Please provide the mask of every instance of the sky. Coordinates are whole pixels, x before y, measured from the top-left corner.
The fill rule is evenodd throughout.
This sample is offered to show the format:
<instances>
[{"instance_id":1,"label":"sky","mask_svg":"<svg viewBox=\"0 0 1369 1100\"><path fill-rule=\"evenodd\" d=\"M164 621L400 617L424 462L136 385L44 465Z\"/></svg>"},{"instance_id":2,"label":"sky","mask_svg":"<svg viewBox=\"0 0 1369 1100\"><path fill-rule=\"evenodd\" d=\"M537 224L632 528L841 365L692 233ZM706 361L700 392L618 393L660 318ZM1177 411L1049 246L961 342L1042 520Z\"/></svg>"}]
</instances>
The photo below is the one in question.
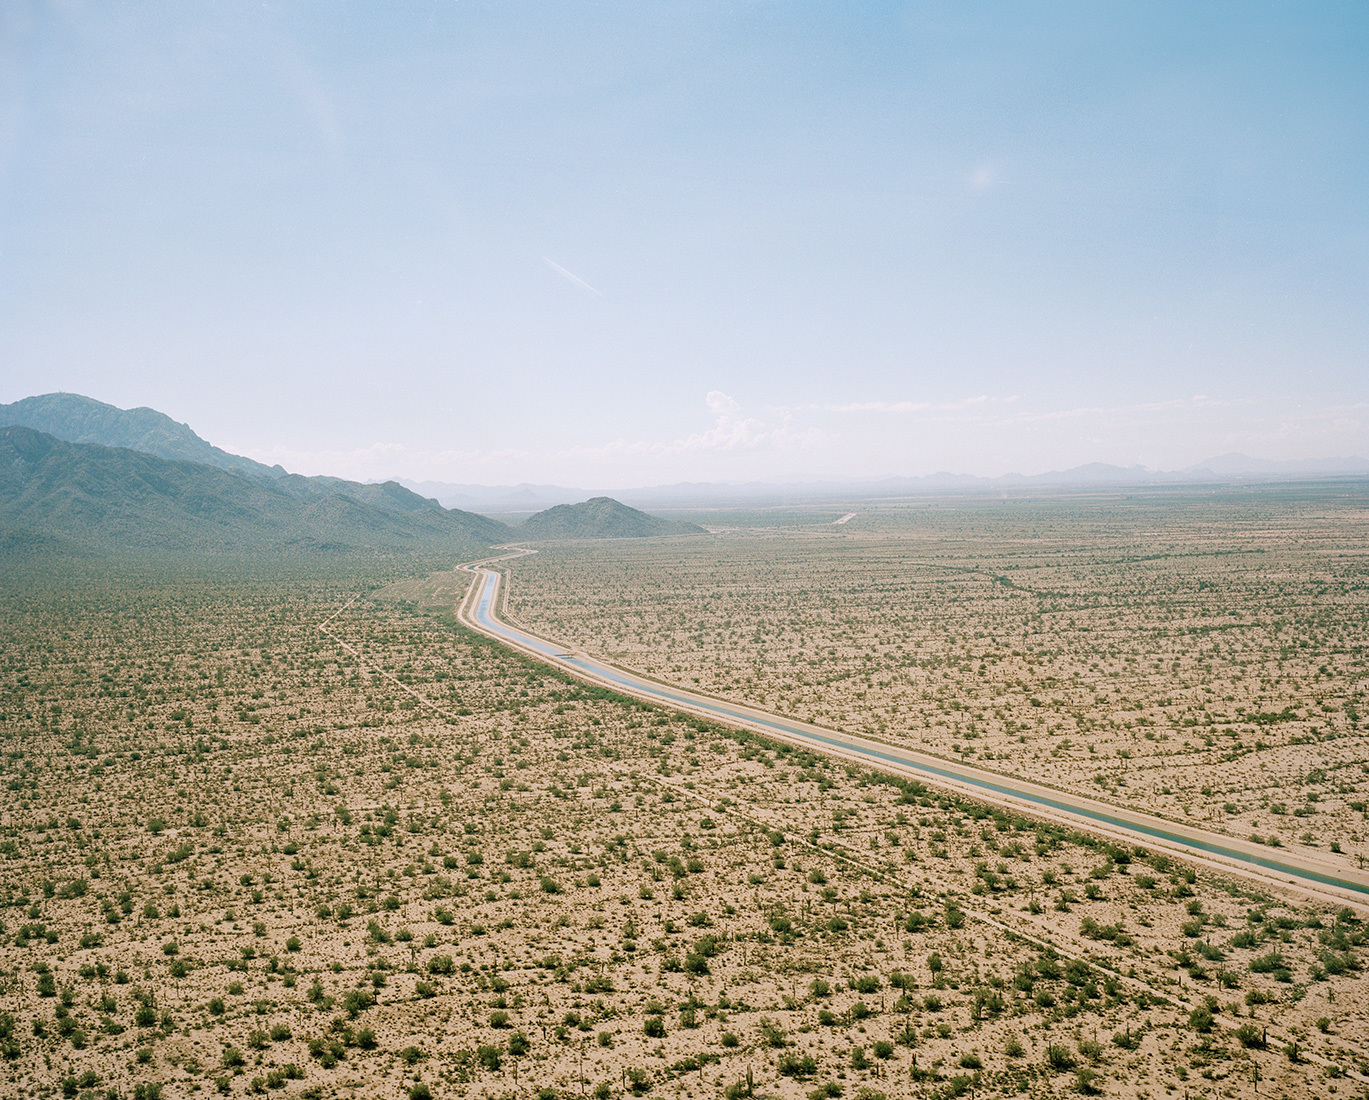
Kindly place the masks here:
<instances>
[{"instance_id":1,"label":"sky","mask_svg":"<svg viewBox=\"0 0 1369 1100\"><path fill-rule=\"evenodd\" d=\"M473 3L166 3L9 0L0 6L0 402L58 389L168 413L220 447L305 473L492 484L533 482L615 488L680 482L1043 472L1096 461L1172 470L1232 450L1267 459L1369 455L1369 13L1362 3Z\"/></svg>"}]
</instances>

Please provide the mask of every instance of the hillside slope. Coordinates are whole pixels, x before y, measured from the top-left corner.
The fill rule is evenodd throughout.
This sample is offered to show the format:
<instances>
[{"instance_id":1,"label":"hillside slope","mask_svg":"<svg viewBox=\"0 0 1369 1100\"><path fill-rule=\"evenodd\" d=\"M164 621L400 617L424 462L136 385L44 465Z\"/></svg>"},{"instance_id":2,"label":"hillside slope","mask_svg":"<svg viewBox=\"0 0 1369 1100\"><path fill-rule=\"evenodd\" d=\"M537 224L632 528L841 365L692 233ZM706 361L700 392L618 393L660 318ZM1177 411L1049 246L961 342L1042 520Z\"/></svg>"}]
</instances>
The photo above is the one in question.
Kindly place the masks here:
<instances>
[{"instance_id":1,"label":"hillside slope","mask_svg":"<svg viewBox=\"0 0 1369 1100\"><path fill-rule=\"evenodd\" d=\"M189 427L154 409L143 407L126 410L77 394L49 393L26 398L8 405L0 405L0 426L18 425L48 434L64 441L130 449L170 460L183 460L267 478L286 477L286 471L278 466L273 467L224 451L201 438Z\"/></svg>"},{"instance_id":2,"label":"hillside slope","mask_svg":"<svg viewBox=\"0 0 1369 1100\"><path fill-rule=\"evenodd\" d=\"M465 553L508 538L506 526L470 513L445 509L394 484L365 486L328 479L260 478L189 461L171 461L130 449L67 442L29 428L0 427L0 531L34 533L91 546L224 551L429 549ZM303 493L296 481L310 485Z\"/></svg>"},{"instance_id":3,"label":"hillside slope","mask_svg":"<svg viewBox=\"0 0 1369 1100\"><path fill-rule=\"evenodd\" d=\"M597 497L574 505L558 505L530 516L515 532L519 540L541 540L607 538L633 538L704 533L704 529L691 523L662 519L630 507L608 497Z\"/></svg>"}]
</instances>

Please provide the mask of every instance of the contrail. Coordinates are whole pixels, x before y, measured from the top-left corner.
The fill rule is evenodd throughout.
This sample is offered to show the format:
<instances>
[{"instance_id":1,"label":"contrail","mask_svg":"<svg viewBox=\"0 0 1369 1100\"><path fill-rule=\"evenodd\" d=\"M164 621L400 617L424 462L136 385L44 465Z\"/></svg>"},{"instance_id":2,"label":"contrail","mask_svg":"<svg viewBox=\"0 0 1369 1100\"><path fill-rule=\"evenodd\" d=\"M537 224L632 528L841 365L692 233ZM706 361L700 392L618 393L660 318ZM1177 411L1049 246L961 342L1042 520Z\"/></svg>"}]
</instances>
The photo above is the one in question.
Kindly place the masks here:
<instances>
[{"instance_id":1,"label":"contrail","mask_svg":"<svg viewBox=\"0 0 1369 1100\"><path fill-rule=\"evenodd\" d=\"M603 296L598 290L559 264L544 255L543 260L556 272L575 285L597 296Z\"/></svg>"}]
</instances>

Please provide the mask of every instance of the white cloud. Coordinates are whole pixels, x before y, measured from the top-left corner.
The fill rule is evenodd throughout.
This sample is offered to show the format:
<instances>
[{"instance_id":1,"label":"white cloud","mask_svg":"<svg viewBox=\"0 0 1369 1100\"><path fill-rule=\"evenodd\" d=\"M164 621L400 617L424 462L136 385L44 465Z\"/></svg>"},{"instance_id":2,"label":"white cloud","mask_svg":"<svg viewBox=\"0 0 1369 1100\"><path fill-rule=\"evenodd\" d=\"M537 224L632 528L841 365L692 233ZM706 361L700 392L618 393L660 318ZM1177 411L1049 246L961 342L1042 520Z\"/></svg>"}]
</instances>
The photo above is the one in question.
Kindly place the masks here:
<instances>
[{"instance_id":1,"label":"white cloud","mask_svg":"<svg viewBox=\"0 0 1369 1100\"><path fill-rule=\"evenodd\" d=\"M1241 450L1258 458L1309 457L1365 453L1369 408L1365 403L1299 407L1254 397L1225 398L1203 394L1161 400L1053 406L1032 398L978 394L950 402L895 400L766 407L754 416L727 392L712 389L703 396L699 429L672 437L581 440L487 449L428 447L415 443L379 442L357 449L247 451L250 457L308 474L325 473L365 480L399 476L415 479L503 485L526 481L609 489L688 481L733 481L790 478L797 475L861 478L949 470L974 474L1031 473L1097 461L1175 469L1226 451Z\"/></svg>"},{"instance_id":2,"label":"white cloud","mask_svg":"<svg viewBox=\"0 0 1369 1100\"><path fill-rule=\"evenodd\" d=\"M832 413L889 413L896 414L916 413L930 411L952 411L987 403L991 400L988 395L982 394L955 402L945 403L906 400L892 401L870 401L809 407ZM1002 400L1016 400L1015 397Z\"/></svg>"},{"instance_id":3,"label":"white cloud","mask_svg":"<svg viewBox=\"0 0 1369 1100\"><path fill-rule=\"evenodd\" d=\"M654 479L766 477L786 472L773 462L788 462L796 453L823 447L835 438L817 426L797 427L788 413L771 422L745 415L738 401L720 390L708 391L703 402L713 419L709 428L670 440L619 439L542 451L512 448L495 450L421 449L402 444L381 442L351 450L303 451L280 447L246 452L252 459L308 474L326 473L361 480L400 476L416 480L467 482L551 481L627 485L644 484ZM737 467L741 456L749 456L750 468Z\"/></svg>"},{"instance_id":4,"label":"white cloud","mask_svg":"<svg viewBox=\"0 0 1369 1100\"><path fill-rule=\"evenodd\" d=\"M578 457L631 454L667 456L704 455L771 449L799 449L820 444L831 437L816 427L800 430L795 428L787 415L777 424L771 424L754 417L745 416L740 405L729 395L714 389L705 396L705 406L715 416L711 428L671 441L648 442L644 441L630 442L621 440L594 447L577 447L566 453Z\"/></svg>"},{"instance_id":5,"label":"white cloud","mask_svg":"<svg viewBox=\"0 0 1369 1100\"><path fill-rule=\"evenodd\" d=\"M825 411L840 413L860 413L865 412L898 413L918 412L933 408L932 404L928 402L898 401L899 402L867 401L825 407Z\"/></svg>"},{"instance_id":6,"label":"white cloud","mask_svg":"<svg viewBox=\"0 0 1369 1100\"><path fill-rule=\"evenodd\" d=\"M757 419L743 416L740 405L729 395L715 389L706 395L705 406L716 416L712 428L677 441L665 449L669 452L710 451L757 447L763 445L772 438L765 424Z\"/></svg>"},{"instance_id":7,"label":"white cloud","mask_svg":"<svg viewBox=\"0 0 1369 1100\"><path fill-rule=\"evenodd\" d=\"M966 183L970 190L979 194L984 194L993 188L997 181L997 173L995 167L988 163L982 163L971 169L966 178Z\"/></svg>"},{"instance_id":8,"label":"white cloud","mask_svg":"<svg viewBox=\"0 0 1369 1100\"><path fill-rule=\"evenodd\" d=\"M719 390L712 390L707 393L705 400L706 408L718 415L735 415L741 411L741 407L733 398Z\"/></svg>"}]
</instances>

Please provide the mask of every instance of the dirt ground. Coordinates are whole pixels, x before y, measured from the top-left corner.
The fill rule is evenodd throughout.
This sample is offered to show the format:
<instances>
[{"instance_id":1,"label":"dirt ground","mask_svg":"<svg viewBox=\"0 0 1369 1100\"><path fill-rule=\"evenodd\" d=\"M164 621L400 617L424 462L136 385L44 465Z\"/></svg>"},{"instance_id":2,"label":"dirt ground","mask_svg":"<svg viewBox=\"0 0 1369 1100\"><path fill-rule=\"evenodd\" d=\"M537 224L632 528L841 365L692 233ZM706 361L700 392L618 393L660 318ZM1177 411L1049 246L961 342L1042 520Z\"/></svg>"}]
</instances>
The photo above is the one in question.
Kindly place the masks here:
<instances>
[{"instance_id":1,"label":"dirt ground","mask_svg":"<svg viewBox=\"0 0 1369 1100\"><path fill-rule=\"evenodd\" d=\"M373 598L365 571L325 576L306 569L113 571L87 566L7 572L1 603L0 735L7 795L0 818L0 1069L8 1096L361 1095L377 1097L890 1096L1095 1093L1140 1097L1361 1094L1369 1059L1361 962L1365 925L1355 914L1295 902L1126 849L587 689L462 632L440 610ZM345 605L329 627L360 659L316 628Z\"/></svg>"},{"instance_id":2,"label":"dirt ground","mask_svg":"<svg viewBox=\"0 0 1369 1100\"><path fill-rule=\"evenodd\" d=\"M825 516L786 515L783 526L716 525L712 539L595 542L541 547L536 555L510 563L509 611L527 627L653 676L839 729L865 733L1287 849L1305 848L1334 863L1360 867L1369 851L1365 816L1369 762L1362 726L1369 670L1369 502L1352 493L1251 491L1209 496L917 503L863 510L842 526Z\"/></svg>"}]
</instances>

